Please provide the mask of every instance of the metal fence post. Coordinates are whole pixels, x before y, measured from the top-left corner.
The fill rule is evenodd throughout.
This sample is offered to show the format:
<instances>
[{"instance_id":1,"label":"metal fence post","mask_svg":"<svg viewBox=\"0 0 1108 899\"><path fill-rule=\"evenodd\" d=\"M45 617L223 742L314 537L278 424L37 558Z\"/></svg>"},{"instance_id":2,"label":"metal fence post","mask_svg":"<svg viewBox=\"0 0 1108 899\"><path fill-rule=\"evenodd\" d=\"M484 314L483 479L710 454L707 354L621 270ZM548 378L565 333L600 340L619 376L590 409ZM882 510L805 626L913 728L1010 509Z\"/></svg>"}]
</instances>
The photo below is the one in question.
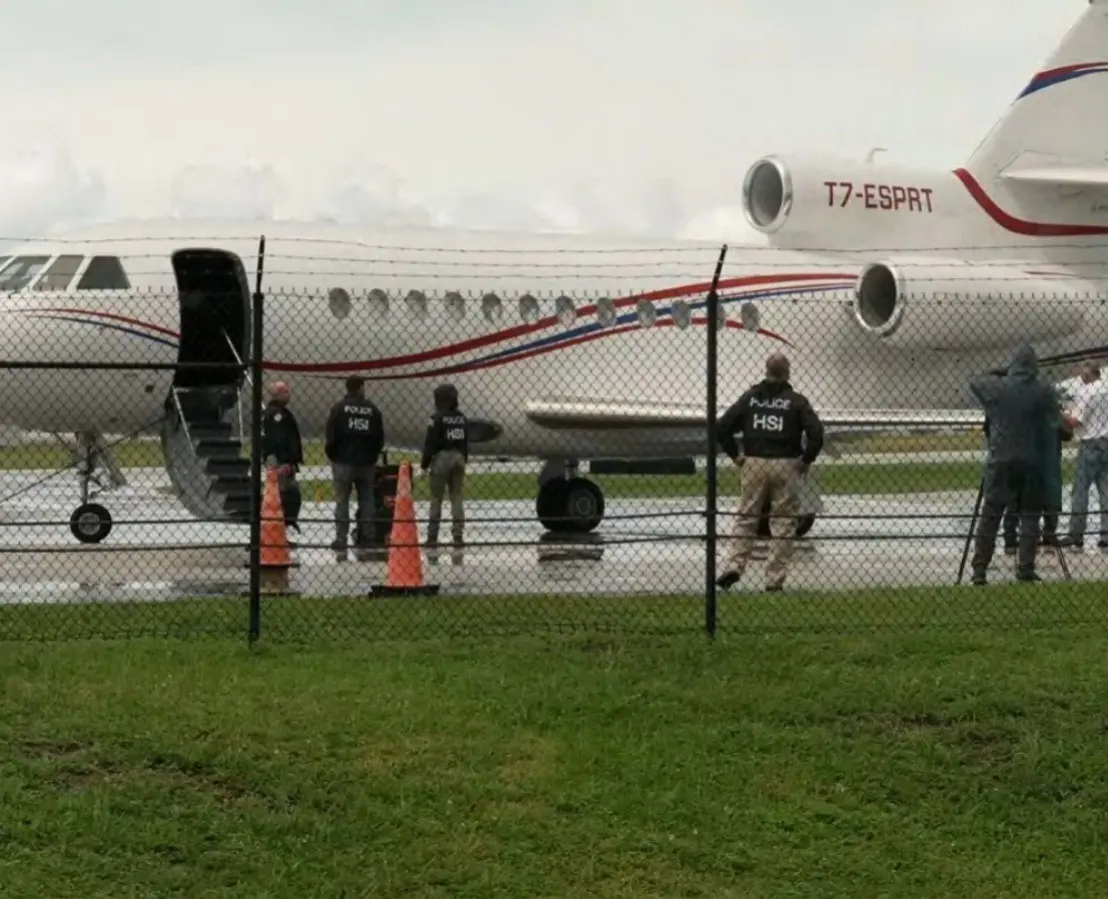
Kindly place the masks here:
<instances>
[{"instance_id":1,"label":"metal fence post","mask_svg":"<svg viewBox=\"0 0 1108 899\"><path fill-rule=\"evenodd\" d=\"M262 287L265 247L265 236L261 235L259 242L256 273L256 285L252 300L252 315L251 402L252 406L251 429L251 505L249 558L250 576L249 599L249 645L253 646L260 637L261 621L261 528L262 494L262 413L264 366L264 345L263 341L264 323L264 303Z\"/></svg>"},{"instance_id":2,"label":"metal fence post","mask_svg":"<svg viewBox=\"0 0 1108 899\"><path fill-rule=\"evenodd\" d=\"M718 340L720 309L718 288L728 247L725 243L721 248L706 303L707 321L706 379L707 383L707 450L706 473L707 486L706 507L706 581L705 626L709 636L715 638L717 619L716 569L718 474L717 468Z\"/></svg>"}]
</instances>

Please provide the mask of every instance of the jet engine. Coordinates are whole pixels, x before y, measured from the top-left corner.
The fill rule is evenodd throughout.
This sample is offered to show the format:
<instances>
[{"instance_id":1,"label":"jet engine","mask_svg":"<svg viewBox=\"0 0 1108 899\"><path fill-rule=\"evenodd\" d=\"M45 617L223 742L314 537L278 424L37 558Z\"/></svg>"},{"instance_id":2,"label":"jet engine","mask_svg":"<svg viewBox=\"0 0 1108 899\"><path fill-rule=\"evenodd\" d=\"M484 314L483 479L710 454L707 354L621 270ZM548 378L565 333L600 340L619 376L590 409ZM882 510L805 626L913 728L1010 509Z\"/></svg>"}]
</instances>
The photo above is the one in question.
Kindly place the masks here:
<instances>
[{"instance_id":1,"label":"jet engine","mask_svg":"<svg viewBox=\"0 0 1108 899\"><path fill-rule=\"evenodd\" d=\"M971 264L954 260L910 259L875 262L864 268L858 278L852 303L853 316L862 330L894 347L949 350L1010 346L1021 341L1042 341L1063 338L1079 330L1084 320L1083 298L1073 280L1030 275L1008 266Z\"/></svg>"},{"instance_id":2,"label":"jet engine","mask_svg":"<svg viewBox=\"0 0 1108 899\"><path fill-rule=\"evenodd\" d=\"M831 158L809 160L768 156L756 161L748 170L743 181L742 204L744 214L751 227L777 241L804 238L828 248L843 235L887 230L917 219L915 215L934 212L932 173Z\"/></svg>"}]
</instances>

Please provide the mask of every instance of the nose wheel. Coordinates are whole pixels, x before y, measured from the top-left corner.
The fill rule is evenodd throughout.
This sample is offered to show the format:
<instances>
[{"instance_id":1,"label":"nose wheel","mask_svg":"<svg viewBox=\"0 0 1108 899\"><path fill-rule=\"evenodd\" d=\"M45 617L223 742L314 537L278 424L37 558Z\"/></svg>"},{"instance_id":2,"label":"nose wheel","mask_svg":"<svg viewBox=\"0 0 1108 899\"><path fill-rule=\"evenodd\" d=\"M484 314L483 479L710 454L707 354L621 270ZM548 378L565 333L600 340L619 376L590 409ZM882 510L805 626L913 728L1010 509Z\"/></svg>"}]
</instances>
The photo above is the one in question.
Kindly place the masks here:
<instances>
[{"instance_id":1,"label":"nose wheel","mask_svg":"<svg viewBox=\"0 0 1108 899\"><path fill-rule=\"evenodd\" d=\"M71 532L80 543L93 544L103 541L110 533L112 529L112 519L107 509L98 503L83 503L71 514L70 525Z\"/></svg>"},{"instance_id":2,"label":"nose wheel","mask_svg":"<svg viewBox=\"0 0 1108 899\"><path fill-rule=\"evenodd\" d=\"M110 487L115 488L126 485L126 480L103 436L97 432L83 432L77 434L74 452L80 495L80 503L70 516L70 531L78 541L85 544L101 543L111 532L113 523L111 515L103 505L91 501L94 493L104 488L96 472L102 469L109 479ZM65 441L58 435L53 435L64 445Z\"/></svg>"}]
</instances>

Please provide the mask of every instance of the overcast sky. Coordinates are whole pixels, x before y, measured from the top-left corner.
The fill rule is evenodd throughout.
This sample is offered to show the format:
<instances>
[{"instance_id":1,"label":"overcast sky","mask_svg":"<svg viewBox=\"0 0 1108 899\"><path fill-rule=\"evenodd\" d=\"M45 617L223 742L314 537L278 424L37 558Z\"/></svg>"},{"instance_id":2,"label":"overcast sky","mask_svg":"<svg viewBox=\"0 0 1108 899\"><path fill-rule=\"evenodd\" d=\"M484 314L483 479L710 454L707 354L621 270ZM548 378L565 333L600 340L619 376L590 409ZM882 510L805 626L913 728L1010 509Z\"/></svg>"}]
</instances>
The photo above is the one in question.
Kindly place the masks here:
<instances>
[{"instance_id":1,"label":"overcast sky","mask_svg":"<svg viewBox=\"0 0 1108 899\"><path fill-rule=\"evenodd\" d=\"M749 236L737 207L743 172L759 154L790 150L863 156L878 144L903 161L950 168L964 159L1086 6L1082 0L851 0L557 0L199 0L170 4L138 0L37 0L5 10L0 75L7 86L0 137L0 232L7 236L40 234L53 225L137 215L247 215L525 228L619 229L713 238Z\"/></svg>"}]
</instances>

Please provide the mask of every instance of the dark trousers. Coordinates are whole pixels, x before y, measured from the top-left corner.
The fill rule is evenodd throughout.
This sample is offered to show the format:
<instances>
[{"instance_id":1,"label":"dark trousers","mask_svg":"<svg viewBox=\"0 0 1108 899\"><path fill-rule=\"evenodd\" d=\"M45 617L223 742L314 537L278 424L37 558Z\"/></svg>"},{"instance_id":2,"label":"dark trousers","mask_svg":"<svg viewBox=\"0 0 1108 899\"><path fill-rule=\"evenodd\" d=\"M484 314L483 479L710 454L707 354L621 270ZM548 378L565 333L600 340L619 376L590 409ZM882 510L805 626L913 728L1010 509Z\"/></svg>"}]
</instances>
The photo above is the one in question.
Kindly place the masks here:
<instances>
[{"instance_id":1,"label":"dark trousers","mask_svg":"<svg viewBox=\"0 0 1108 899\"><path fill-rule=\"evenodd\" d=\"M1018 578L1034 575L1037 550L1040 537L1039 522L1044 510L1044 486L1042 476L1034 466L1019 461L989 462L986 470L982 508L977 529L974 553L971 565L974 576L983 578L994 554L998 532L1005 509L1009 507L1016 509L1019 527L1016 572Z\"/></svg>"},{"instance_id":2,"label":"dark trousers","mask_svg":"<svg viewBox=\"0 0 1108 899\"><path fill-rule=\"evenodd\" d=\"M336 536L333 546L337 551L346 550L350 528L350 503L352 492L357 492L357 526L354 533L355 546L362 548L372 545L375 532L374 514L375 510L374 495L375 465L364 465L358 466L332 462L333 485L335 500L335 514Z\"/></svg>"},{"instance_id":3,"label":"dark trousers","mask_svg":"<svg viewBox=\"0 0 1108 899\"><path fill-rule=\"evenodd\" d=\"M282 511L286 525L299 531L299 525L298 520L302 503L302 494L295 473L286 475L280 475L278 480Z\"/></svg>"},{"instance_id":4,"label":"dark trousers","mask_svg":"<svg viewBox=\"0 0 1108 899\"><path fill-rule=\"evenodd\" d=\"M1014 549L1018 544L1018 531L1019 511L1018 504L1012 503L1005 508L1003 519L1003 536L1005 547ZM1042 517L1042 541L1044 545L1051 543L1056 539L1059 520L1059 510L1046 509Z\"/></svg>"}]
</instances>

